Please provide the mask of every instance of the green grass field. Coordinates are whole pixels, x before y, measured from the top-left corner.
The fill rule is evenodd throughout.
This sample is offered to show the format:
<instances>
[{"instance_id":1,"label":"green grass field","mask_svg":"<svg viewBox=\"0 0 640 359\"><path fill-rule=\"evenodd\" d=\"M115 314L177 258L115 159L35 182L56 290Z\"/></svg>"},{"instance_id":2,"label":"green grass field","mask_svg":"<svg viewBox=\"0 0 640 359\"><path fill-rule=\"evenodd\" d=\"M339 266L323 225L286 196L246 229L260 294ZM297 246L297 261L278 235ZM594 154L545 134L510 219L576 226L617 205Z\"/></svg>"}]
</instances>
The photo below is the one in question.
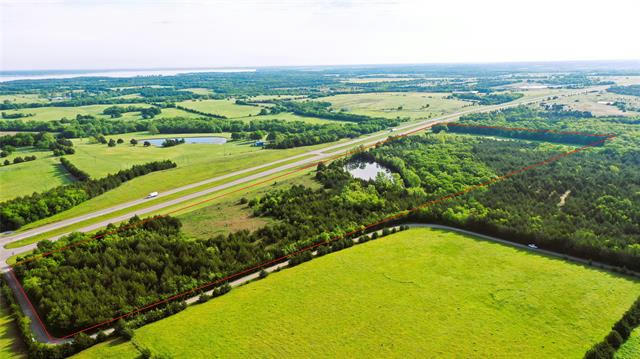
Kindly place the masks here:
<instances>
[{"instance_id":1,"label":"green grass field","mask_svg":"<svg viewBox=\"0 0 640 359\"><path fill-rule=\"evenodd\" d=\"M0 103L7 101L13 103L45 103L50 101L45 98L41 97L37 94L15 94L13 95L0 95Z\"/></svg>"},{"instance_id":2,"label":"green grass field","mask_svg":"<svg viewBox=\"0 0 640 359\"><path fill-rule=\"evenodd\" d=\"M302 171L285 178L281 178L273 183L268 182L254 186L243 191L232 193L219 199L208 202L204 205L194 206L175 214L182 222L182 230L189 236L202 239L207 239L220 234L225 234L241 230L256 230L269 223L274 223L273 219L262 217L253 217L251 209L245 204L239 204L243 197L249 200L262 196L272 190L288 188L293 185L303 185L309 188L317 189L322 186L312 177L316 174L313 169L306 171ZM177 208L184 207L188 204L180 204ZM199 202L208 197L198 198Z\"/></svg>"},{"instance_id":3,"label":"green grass field","mask_svg":"<svg viewBox=\"0 0 640 359\"><path fill-rule=\"evenodd\" d=\"M88 105L90 106L66 107L50 107L30 108L15 110L6 110L5 112L9 114L14 113L31 113L35 116L20 118L24 121L31 121L35 120L42 121L46 121L59 120L64 117L70 119L75 118L78 114L83 115L92 115L101 118L110 118L110 116L102 115L102 110L113 105ZM138 112L124 113L119 119L137 119L141 118ZM147 104L118 104L118 106L126 106L131 105L141 107L151 107Z\"/></svg>"},{"instance_id":4,"label":"green grass field","mask_svg":"<svg viewBox=\"0 0 640 359\"><path fill-rule=\"evenodd\" d=\"M640 328L636 328L631 334L627 341L620 347L616 353L615 358L618 359L635 359L640 358Z\"/></svg>"},{"instance_id":5,"label":"green grass field","mask_svg":"<svg viewBox=\"0 0 640 359\"><path fill-rule=\"evenodd\" d=\"M241 105L235 104L235 100L230 100L226 99L224 100L190 100L177 103L177 105L196 110L219 115L225 116L229 118L246 117L250 115L256 116L260 111L261 107Z\"/></svg>"},{"instance_id":6,"label":"green grass field","mask_svg":"<svg viewBox=\"0 0 640 359\"><path fill-rule=\"evenodd\" d=\"M438 357L485 358L581 358L589 347L603 337L640 293L640 283L609 273L447 231L427 229L413 229L335 253L271 275L265 279L235 289L229 294L204 304L192 306L178 314L136 330L134 339L138 346L148 348L155 354L177 357L201 358L216 357ZM78 358L135 358L139 354L131 343L106 342L79 354Z\"/></svg>"},{"instance_id":7,"label":"green grass field","mask_svg":"<svg viewBox=\"0 0 640 359\"><path fill-rule=\"evenodd\" d=\"M21 118L21 120L26 121L38 120L39 121L47 121L58 120L64 117L70 119L75 118L77 114L86 115L92 115L104 119L110 119L110 116L102 115L102 110L113 105L88 105L90 106L66 107L47 107L33 108L14 110L5 110L6 113L33 113L34 116ZM199 118L203 116L172 108L163 108L157 118L174 117ZM130 112L124 114L118 120L137 119L141 119L139 112ZM136 104L119 104L116 106L127 106L131 105L141 107L150 107L149 104L140 103Z\"/></svg>"},{"instance_id":8,"label":"green grass field","mask_svg":"<svg viewBox=\"0 0 640 359\"><path fill-rule=\"evenodd\" d=\"M4 299L0 298L0 359L9 358L26 358L26 351L24 345L18 335L18 329L14 323L12 318L9 313L9 308L7 308Z\"/></svg>"},{"instance_id":9,"label":"green grass field","mask_svg":"<svg viewBox=\"0 0 640 359\"><path fill-rule=\"evenodd\" d=\"M60 185L70 183L73 179L64 168L60 165L59 158L54 156L51 151L42 151L30 149L20 148L9 156L5 158L0 158L0 163L7 159L12 162L15 157L21 156L21 157L34 155L38 158L36 160L0 167L0 201L2 201L20 196L27 195L54 187Z\"/></svg>"},{"instance_id":10,"label":"green grass field","mask_svg":"<svg viewBox=\"0 0 640 359\"><path fill-rule=\"evenodd\" d=\"M129 144L129 140L132 136L139 140L160 136L137 133L117 136L111 136L107 138L123 138L124 143L111 148L101 144L90 143L86 140L74 140L75 155L66 156L72 163L96 178L137 164L166 159L173 160L178 164L178 168L149 174L136 178L107 193L85 202L69 210L39 221L23 226L23 230L87 213L121 203L145 197L149 192L156 191L160 192L238 170L260 165L315 149L325 147L329 144L280 150L268 150L252 146L247 142L232 142L222 145L200 144L187 144L166 148L152 146L145 148L140 145L134 147ZM195 136L204 134L189 134ZM20 182L15 187L20 188ZM21 188L24 192L28 189Z\"/></svg>"},{"instance_id":11,"label":"green grass field","mask_svg":"<svg viewBox=\"0 0 640 359\"><path fill-rule=\"evenodd\" d=\"M408 117L412 119L418 119L439 116L460 111L471 106L468 102L455 99L445 99L450 94L442 93L400 93L386 92L382 93L350 94L330 96L317 99L319 101L327 101L332 103L332 107L337 110L344 109L350 112L358 114L385 118Z\"/></svg>"},{"instance_id":12,"label":"green grass field","mask_svg":"<svg viewBox=\"0 0 640 359\"><path fill-rule=\"evenodd\" d=\"M266 115L250 117L244 118L243 120L251 121L260 120L271 120L276 119L288 121L300 121L312 124L326 124L349 123L345 121L340 121L330 120L319 118L313 117L299 116L292 113L280 113L275 115Z\"/></svg>"}]
</instances>

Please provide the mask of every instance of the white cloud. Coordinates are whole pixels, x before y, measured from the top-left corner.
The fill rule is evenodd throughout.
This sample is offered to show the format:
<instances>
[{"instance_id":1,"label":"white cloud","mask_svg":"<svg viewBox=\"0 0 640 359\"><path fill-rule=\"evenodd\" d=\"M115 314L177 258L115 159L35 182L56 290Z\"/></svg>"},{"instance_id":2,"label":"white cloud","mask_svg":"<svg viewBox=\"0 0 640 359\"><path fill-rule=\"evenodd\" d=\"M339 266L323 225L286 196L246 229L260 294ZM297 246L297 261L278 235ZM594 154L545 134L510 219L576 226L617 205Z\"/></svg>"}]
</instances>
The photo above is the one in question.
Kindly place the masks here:
<instances>
[{"instance_id":1,"label":"white cloud","mask_svg":"<svg viewBox=\"0 0 640 359\"><path fill-rule=\"evenodd\" d=\"M0 1L0 68L5 69L43 69L246 66L376 63L473 62L545 60L640 59L640 48L637 44L637 15L640 11L640 5L636 0L584 1L540 0L536 2L504 1L413 1L409 0L371 1L270 0L180 1L123 0L63 1Z\"/></svg>"}]
</instances>

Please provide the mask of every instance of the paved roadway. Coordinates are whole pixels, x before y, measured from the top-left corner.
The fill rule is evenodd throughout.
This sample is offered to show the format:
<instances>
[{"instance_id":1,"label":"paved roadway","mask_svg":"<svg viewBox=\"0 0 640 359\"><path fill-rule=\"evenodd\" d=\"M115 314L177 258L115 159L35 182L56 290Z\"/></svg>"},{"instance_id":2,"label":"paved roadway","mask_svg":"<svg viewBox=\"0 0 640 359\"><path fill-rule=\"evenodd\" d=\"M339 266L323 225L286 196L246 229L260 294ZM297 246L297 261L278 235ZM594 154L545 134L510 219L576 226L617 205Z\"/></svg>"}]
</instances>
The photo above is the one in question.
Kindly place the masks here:
<instances>
[{"instance_id":1,"label":"paved roadway","mask_svg":"<svg viewBox=\"0 0 640 359\"><path fill-rule=\"evenodd\" d=\"M226 183L137 210L128 213L77 229L80 232L90 232L104 227L109 224L126 220L135 215L139 216L235 186L244 183L259 179L304 165L312 164L332 156L341 151L330 152L334 150L359 144L369 145L384 140L388 136L382 137L384 133L379 132L374 134L352 140L347 142L335 144L319 150L313 150L257 166L237 171L173 189L159 194L156 198L160 198L211 183L220 181L281 163L309 156L313 156L257 173L246 176ZM149 199L139 199L68 219L52 223L11 235L0 237L0 267L4 272L7 268L6 261L11 256L29 251L36 247L36 243L13 249L5 249L4 246L10 243L88 220L147 202ZM432 119L415 122L397 127L390 135L396 136L410 133L419 128L439 123L452 121L463 115L472 113L489 111L538 102L550 97L548 95L511 103L471 109ZM71 232L67 232L47 238L54 241ZM583 90L563 96L574 95L587 91Z\"/></svg>"},{"instance_id":2,"label":"paved roadway","mask_svg":"<svg viewBox=\"0 0 640 359\"><path fill-rule=\"evenodd\" d=\"M584 259L566 255L565 254L539 248L531 248L526 245L505 240L499 238L449 226L435 224L415 223L407 223L409 227L416 228L423 227L453 231L463 234L469 235L477 238L510 246L535 253L574 262L592 267L598 267L607 270L614 270L616 269L612 266L597 262L590 262ZM26 315L30 317L32 322L32 329L37 341L53 344L59 344L69 340L58 339L49 337L37 318L34 315L32 309L22 295L18 295L20 303ZM259 270L252 273L239 277L229 282L230 287L238 287L259 278ZM264 270L269 273L285 268L288 264L287 260L264 268ZM199 302L200 293L189 296L185 295L182 299L189 305ZM19 292L13 276L9 273L4 273L10 285L14 290ZM107 335L113 332L113 328L109 327L102 330ZM631 276L640 277L640 273L634 272L629 272ZM211 295L214 290L209 290L204 294ZM354 238L353 240L356 244L359 238ZM366 234L370 237L374 232ZM380 235L382 230L377 230ZM311 254L316 255L316 250ZM93 333L93 338L97 335ZM391 226L391 228L399 226Z\"/></svg>"},{"instance_id":3,"label":"paved roadway","mask_svg":"<svg viewBox=\"0 0 640 359\"><path fill-rule=\"evenodd\" d=\"M258 166L234 172L164 192L157 197L162 197L206 184L222 180L310 155L314 156L250 175L213 187L135 211L78 229L83 233L104 227L110 223L126 220L135 215L139 216L215 192L301 166L311 164L335 155L338 151L331 153L330 151L358 144L368 145L374 144L387 138L381 132L346 142L337 144L318 150L311 151ZM22 292L18 290L17 284L6 262L10 256L34 249L37 244L32 244L27 246L11 249L0 248L0 264L10 286L15 292L23 311L31 320L31 326L36 340L46 343L57 344L65 341L49 337ZM98 211L0 238L0 245L4 247L8 243L60 228L143 203L146 199L140 199ZM491 111L525 104L529 104L541 101L549 97L548 95L526 100L505 104L472 109L436 118L403 125L396 128L391 135L396 136L411 133L422 127L428 127L437 123L450 122L465 114ZM232 286L238 286L256 278L259 274L253 273L235 280L231 282ZM268 273L288 264L284 262L266 269ZM513 245L513 243L481 235L477 235L487 239L494 240ZM589 90L582 90L562 96L572 96ZM68 233L57 235L48 239L55 240ZM186 300L190 303L197 301L197 296ZM553 252L544 251L556 256L567 257ZM471 232L453 229L471 234Z\"/></svg>"}]
</instances>

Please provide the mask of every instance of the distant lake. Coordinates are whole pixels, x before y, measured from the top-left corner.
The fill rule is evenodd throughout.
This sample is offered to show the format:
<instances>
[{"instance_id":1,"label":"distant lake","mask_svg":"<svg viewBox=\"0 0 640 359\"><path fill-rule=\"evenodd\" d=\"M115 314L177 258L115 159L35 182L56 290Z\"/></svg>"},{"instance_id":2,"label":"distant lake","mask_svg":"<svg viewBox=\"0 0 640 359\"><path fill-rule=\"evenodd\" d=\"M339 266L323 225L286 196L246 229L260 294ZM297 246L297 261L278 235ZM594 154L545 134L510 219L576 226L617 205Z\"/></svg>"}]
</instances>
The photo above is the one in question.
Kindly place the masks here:
<instances>
[{"instance_id":1,"label":"distant lake","mask_svg":"<svg viewBox=\"0 0 640 359\"><path fill-rule=\"evenodd\" d=\"M392 178L392 172L387 168L375 162L354 162L346 164L345 169L350 174L355 178L366 180L374 180L380 172L386 177L390 179Z\"/></svg>"},{"instance_id":2,"label":"distant lake","mask_svg":"<svg viewBox=\"0 0 640 359\"><path fill-rule=\"evenodd\" d=\"M4 82L18 80L31 80L54 79L59 79L79 77L122 77L155 76L170 76L188 73L217 72L255 72L255 69L243 68L217 68L212 69L166 69L108 70L63 70L53 71L49 70L35 71L4 71L0 72L0 82Z\"/></svg>"},{"instance_id":3,"label":"distant lake","mask_svg":"<svg viewBox=\"0 0 640 359\"><path fill-rule=\"evenodd\" d=\"M151 143L151 145L161 147L163 143L166 139L184 139L186 144L223 144L227 142L227 139L223 137L218 137L211 136L207 137L189 137L179 138L173 137L152 139L140 140L141 143L146 141Z\"/></svg>"}]
</instances>

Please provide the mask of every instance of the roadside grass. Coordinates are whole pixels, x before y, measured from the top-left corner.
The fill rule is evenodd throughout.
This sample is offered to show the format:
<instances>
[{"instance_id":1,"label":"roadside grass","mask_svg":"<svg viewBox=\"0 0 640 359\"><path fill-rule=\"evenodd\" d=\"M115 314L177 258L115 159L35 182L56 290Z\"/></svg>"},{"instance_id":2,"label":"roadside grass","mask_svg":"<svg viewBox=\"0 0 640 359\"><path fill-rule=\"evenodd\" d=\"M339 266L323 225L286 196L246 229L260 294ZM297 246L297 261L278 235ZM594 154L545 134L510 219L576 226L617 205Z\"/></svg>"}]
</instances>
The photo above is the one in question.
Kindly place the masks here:
<instances>
[{"instance_id":1,"label":"roadside grass","mask_svg":"<svg viewBox=\"0 0 640 359\"><path fill-rule=\"evenodd\" d=\"M191 306L178 314L135 330L135 342L141 347L149 348L154 355L192 358L225 357L455 357L476 358L499 357L538 358L549 357L582 358L586 350L603 337L640 294L640 283L617 275L449 231L421 228L406 231L319 258L233 290L228 294L203 304ZM118 344L111 341L96 346L78 354L77 358L108 357L116 353L126 358L138 355L130 342Z\"/></svg>"},{"instance_id":2,"label":"roadside grass","mask_svg":"<svg viewBox=\"0 0 640 359\"><path fill-rule=\"evenodd\" d=\"M151 199L143 203L100 216L43 233L16 241L5 244L4 248L9 249L17 248L59 235L71 232L87 226L124 215L132 212L177 198L238 179L242 178L246 176L307 158L313 155L309 155L280 163L218 181L213 182L199 186L163 197L155 199ZM142 215L142 218L155 215L166 214L174 210L214 197L219 196L224 193L236 190L278 175L280 174L273 174L273 175L260 179L244 183L219 191L171 206L158 211L149 213ZM79 214L74 211L79 207L85 204L80 205L60 214L30 224L21 228L18 232L46 224L78 215L85 214L85 212ZM190 207L189 210L193 210L211 205L216 202L209 202L196 206ZM97 210L109 207L103 204L98 206L92 210ZM268 186L271 182L265 182L262 186ZM58 218L65 213L63 218ZM73 212L73 214L67 214L67 212ZM120 221L115 221L111 223L117 223ZM188 211L183 211L180 213L185 213ZM258 188L259 186L250 189Z\"/></svg>"},{"instance_id":3,"label":"roadside grass","mask_svg":"<svg viewBox=\"0 0 640 359\"><path fill-rule=\"evenodd\" d=\"M102 115L102 110L114 105L87 105L89 106L65 107L49 107L29 108L14 110L6 110L6 114L19 113L31 113L35 116L26 117L19 119L25 121L32 121L36 120L41 121L46 121L59 120L64 117L71 119L76 118L77 114L84 115L92 115L98 118L107 119L111 117L107 115ZM139 119L141 118L138 112L124 113L119 119ZM127 106L131 105L139 107L149 107L152 105L141 103L137 104L118 104L118 106Z\"/></svg>"},{"instance_id":4,"label":"roadside grass","mask_svg":"<svg viewBox=\"0 0 640 359\"><path fill-rule=\"evenodd\" d=\"M0 162L7 160L13 162L14 157L21 157L34 155L38 158L33 161L29 161L0 167L0 202L17 197L27 195L49 189L56 186L70 183L75 181L61 165L58 157L53 156L52 151L44 151L32 148L18 148L15 152L5 158L0 158Z\"/></svg>"},{"instance_id":5,"label":"roadside grass","mask_svg":"<svg viewBox=\"0 0 640 359\"><path fill-rule=\"evenodd\" d=\"M235 104L235 100L231 99L227 99L223 100L188 100L177 103L177 105L188 108L213 114L225 116L229 118L246 117L250 115L255 116L260 112L260 107Z\"/></svg>"},{"instance_id":6,"label":"roadside grass","mask_svg":"<svg viewBox=\"0 0 640 359\"><path fill-rule=\"evenodd\" d=\"M274 223L273 219L261 217L253 217L251 208L246 204L239 203L243 197L249 200L260 197L272 190L288 188L293 185L303 185L310 188L320 188L320 184L313 179L315 168L311 168L285 178L267 182L250 188L245 191L232 193L219 199L189 208L174 214L181 220L183 232L191 237L202 239L207 239L220 234L226 234L240 230L254 231L267 224ZM208 197L201 197L199 201L206 199ZM169 212L176 208L169 208ZM168 211L160 211L160 213Z\"/></svg>"},{"instance_id":7,"label":"roadside grass","mask_svg":"<svg viewBox=\"0 0 640 359\"><path fill-rule=\"evenodd\" d=\"M474 107L478 108L478 105L473 105L468 102L455 99L447 99L448 93L415 93L409 92L405 93L389 92L379 93L349 94L318 98L317 101L327 101L332 103L332 107L336 110L344 109L352 113L370 116L390 118L403 117L409 117L412 119L420 119L440 116L460 111Z\"/></svg>"},{"instance_id":8,"label":"roadside grass","mask_svg":"<svg viewBox=\"0 0 640 359\"><path fill-rule=\"evenodd\" d=\"M26 358L26 348L19 335L18 329L15 324L9 310L6 305L7 304L4 300L0 300L0 358Z\"/></svg>"},{"instance_id":9,"label":"roadside grass","mask_svg":"<svg viewBox=\"0 0 640 359\"><path fill-rule=\"evenodd\" d=\"M615 359L635 359L640 358L640 328L636 328L631 334L631 335L627 340L617 351L615 355Z\"/></svg>"}]
</instances>

